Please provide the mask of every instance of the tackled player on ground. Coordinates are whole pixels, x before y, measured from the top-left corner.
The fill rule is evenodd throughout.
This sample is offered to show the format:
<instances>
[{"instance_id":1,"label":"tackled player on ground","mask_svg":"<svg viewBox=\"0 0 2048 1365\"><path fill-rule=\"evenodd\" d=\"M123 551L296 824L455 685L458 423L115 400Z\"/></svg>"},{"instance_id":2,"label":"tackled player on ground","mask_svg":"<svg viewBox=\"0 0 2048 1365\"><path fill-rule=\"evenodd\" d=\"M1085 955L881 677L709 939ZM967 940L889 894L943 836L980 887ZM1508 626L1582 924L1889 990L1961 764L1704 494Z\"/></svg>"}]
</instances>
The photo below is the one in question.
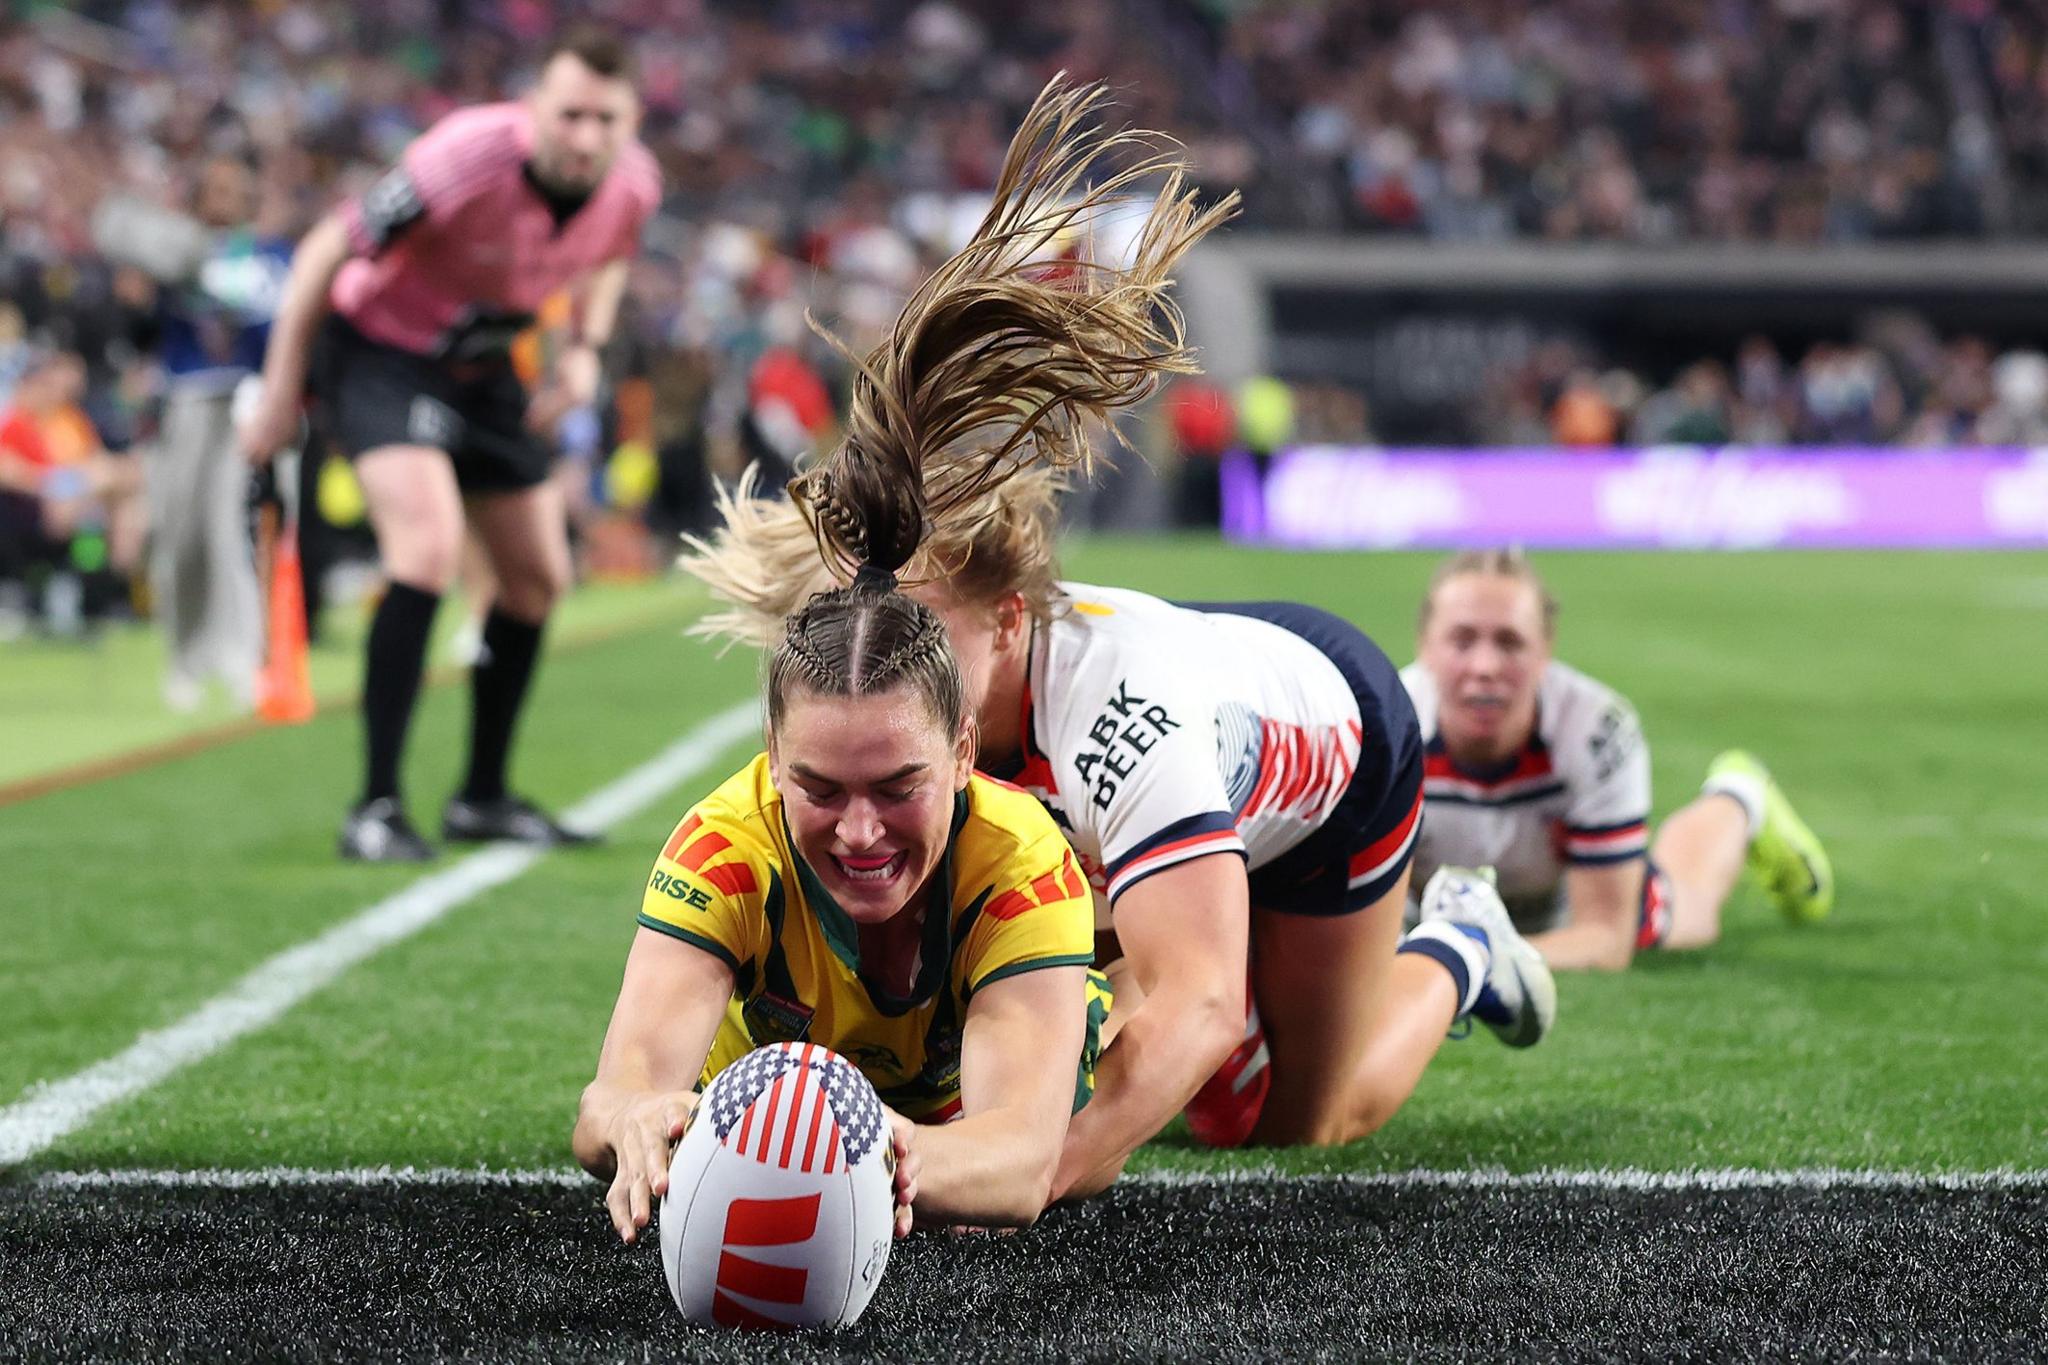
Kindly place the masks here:
<instances>
[{"instance_id":1,"label":"tackled player on ground","mask_svg":"<svg viewBox=\"0 0 2048 1365\"><path fill-rule=\"evenodd\" d=\"M1699 796L1667 818L1653 841L1650 835L1650 760L1636 713L1618 693L1552 657L1557 605L1526 556L1499 550L1459 554L1439 566L1421 606L1417 660L1401 671L1425 735L1426 814L1416 856L1423 876L1445 866L1490 868L1512 917L1554 967L1620 969L1640 950L1698 948L1718 940L1724 904L1746 868L1787 919L1798 924L1826 917L1834 898L1833 872L1825 851L1758 759L1734 749L1713 760Z\"/></svg>"}]
</instances>

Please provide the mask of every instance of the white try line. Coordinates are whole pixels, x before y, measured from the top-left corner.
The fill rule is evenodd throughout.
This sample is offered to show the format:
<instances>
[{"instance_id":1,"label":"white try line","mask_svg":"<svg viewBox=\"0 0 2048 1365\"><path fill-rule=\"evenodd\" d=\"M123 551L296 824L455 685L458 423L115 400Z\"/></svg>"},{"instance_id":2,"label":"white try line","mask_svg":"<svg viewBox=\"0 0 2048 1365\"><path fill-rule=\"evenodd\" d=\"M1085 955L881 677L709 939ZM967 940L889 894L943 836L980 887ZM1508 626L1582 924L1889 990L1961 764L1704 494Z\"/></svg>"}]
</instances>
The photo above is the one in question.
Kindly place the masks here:
<instances>
[{"instance_id":1,"label":"white try line","mask_svg":"<svg viewBox=\"0 0 2048 1365\"><path fill-rule=\"evenodd\" d=\"M84 1125L101 1110L153 1087L175 1072L264 1027L358 963L424 929L461 904L524 873L544 852L533 847L501 844L478 851L447 870L424 877L312 939L268 958L220 994L172 1024L143 1034L124 1051L68 1077L31 1086L22 1097L0 1111L0 1171L33 1157ZM564 812L568 824L602 830L640 811L712 762L740 739L758 733L758 706L751 700L717 713L654 757Z\"/></svg>"},{"instance_id":2,"label":"white try line","mask_svg":"<svg viewBox=\"0 0 2048 1365\"><path fill-rule=\"evenodd\" d=\"M1664 1172L1629 1169L1549 1169L1516 1173L1495 1169L1423 1170L1377 1173L1291 1174L1263 1164L1220 1172L1150 1171L1124 1177L1120 1184L1175 1188L1224 1187L1269 1181L1372 1189L1539 1190L1585 1190L1640 1193L1785 1189L1796 1191L2048 1191L2048 1170L1999 1169L1979 1172L1942 1173L1832 1168L1765 1170L1745 1168L1701 1169ZM340 1169L276 1167L248 1169L186 1170L129 1169L47 1173L37 1178L38 1186L55 1189L154 1188L243 1189L285 1187L412 1187L417 1186L586 1187L596 1196L602 1185L574 1168L512 1169L380 1167Z\"/></svg>"},{"instance_id":3,"label":"white try line","mask_svg":"<svg viewBox=\"0 0 2048 1365\"><path fill-rule=\"evenodd\" d=\"M1780 1189L1805 1191L1850 1190L2048 1190L2048 1170L1997 1169L1978 1172L1921 1172L1857 1168L1798 1168L1779 1170L1748 1168L1699 1168L1671 1171L1547 1168L1529 1172L1510 1172L1496 1168L1437 1170L1415 1169L1401 1172L1292 1174L1271 1166L1259 1165L1218 1172L1148 1171L1124 1178L1159 1186L1204 1186L1277 1181L1398 1189L1405 1188L1495 1190L1520 1189L1639 1192Z\"/></svg>"}]
</instances>

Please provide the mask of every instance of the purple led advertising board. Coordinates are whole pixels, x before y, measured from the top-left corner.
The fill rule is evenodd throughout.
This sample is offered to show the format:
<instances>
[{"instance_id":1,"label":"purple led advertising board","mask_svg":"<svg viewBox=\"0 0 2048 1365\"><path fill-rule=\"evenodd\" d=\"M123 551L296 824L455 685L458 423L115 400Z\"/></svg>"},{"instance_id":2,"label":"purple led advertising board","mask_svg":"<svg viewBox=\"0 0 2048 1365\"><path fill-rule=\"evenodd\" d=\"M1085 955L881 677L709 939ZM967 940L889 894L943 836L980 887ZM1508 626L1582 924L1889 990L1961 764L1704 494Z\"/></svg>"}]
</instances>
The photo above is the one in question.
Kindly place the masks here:
<instances>
[{"instance_id":1,"label":"purple led advertising board","mask_svg":"<svg viewBox=\"0 0 2048 1365\"><path fill-rule=\"evenodd\" d=\"M1791 548L2035 548L2048 546L2048 450L1984 449L1955 450L1719 448L1676 447L1586 452L1558 449L1469 450L1302 447L1274 456L1262 480L1247 457L1231 456L1223 468L1224 531L1235 539L1300 548L1454 548L1509 544L1536 547L1718 549Z\"/></svg>"}]
</instances>

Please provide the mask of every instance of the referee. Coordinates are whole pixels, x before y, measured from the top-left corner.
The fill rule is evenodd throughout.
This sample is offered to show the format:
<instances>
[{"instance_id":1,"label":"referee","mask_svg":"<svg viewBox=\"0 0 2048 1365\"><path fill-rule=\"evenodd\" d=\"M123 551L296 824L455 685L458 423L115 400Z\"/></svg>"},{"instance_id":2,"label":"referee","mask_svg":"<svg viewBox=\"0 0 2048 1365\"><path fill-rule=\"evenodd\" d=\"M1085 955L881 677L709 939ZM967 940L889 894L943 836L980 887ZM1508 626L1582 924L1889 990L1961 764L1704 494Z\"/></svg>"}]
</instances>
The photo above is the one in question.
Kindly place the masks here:
<instances>
[{"instance_id":1,"label":"referee","mask_svg":"<svg viewBox=\"0 0 2048 1365\"><path fill-rule=\"evenodd\" d=\"M623 44L608 31L572 30L551 47L529 98L454 111L417 139L381 181L322 220L298 246L264 359L264 400L242 431L248 457L267 461L296 431L302 394L311 392L327 432L353 462L375 532L387 587L368 634L363 693L366 777L341 832L342 857L372 861L425 861L434 851L407 820L398 779L435 611L455 572L468 520L488 556L498 585L473 678L468 776L444 810L442 832L449 841L587 842L507 787L508 753L551 609L569 582L570 562L564 501L548 477L552 454L534 429L549 415L593 400L600 381L599 352L614 325L630 259L661 192L657 165L636 137L639 107ZM568 286L577 298L577 332L539 393L529 396L511 368L508 348L547 297Z\"/></svg>"}]
</instances>

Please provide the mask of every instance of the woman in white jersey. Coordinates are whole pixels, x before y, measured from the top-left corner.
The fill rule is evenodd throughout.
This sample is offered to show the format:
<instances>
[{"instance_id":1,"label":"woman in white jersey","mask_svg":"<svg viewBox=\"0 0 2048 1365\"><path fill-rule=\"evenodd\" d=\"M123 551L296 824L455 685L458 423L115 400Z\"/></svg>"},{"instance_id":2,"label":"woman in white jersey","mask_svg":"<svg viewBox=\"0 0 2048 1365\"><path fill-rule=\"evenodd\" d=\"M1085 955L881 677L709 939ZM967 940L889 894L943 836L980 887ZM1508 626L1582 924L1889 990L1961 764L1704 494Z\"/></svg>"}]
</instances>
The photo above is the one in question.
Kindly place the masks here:
<instances>
[{"instance_id":1,"label":"woman in white jersey","mask_svg":"<svg viewBox=\"0 0 2048 1365\"><path fill-rule=\"evenodd\" d=\"M1087 128L1101 95L1052 88L1016 137L982 239L994 243L972 291L943 271L917 293L856 380L845 445L790 486L795 507L743 497L725 506L727 528L684 562L736 608L709 626L759 641L814 590L860 563L865 534L915 518L922 544L905 580L947 623L978 721L980 765L1038 795L1083 859L1123 956L1094 1099L1072 1127L1055 1190L1066 1196L1095 1190L1193 1098L1197 1135L1214 1140L1333 1144L1371 1132L1400 1106L1455 1019L1473 1012L1520 1045L1540 1038L1555 1005L1548 974L1482 883L1454 882L1430 898L1431 920L1400 937L1422 789L1421 735L1392 665L1359 631L1331 615L1291 603L1184 607L1140 593L1060 582L1052 553L1057 469L1090 463L1084 421L1144 397L1162 375L1192 368L1166 288L1172 263L1229 208L1198 214L1172 160L1155 154L1068 202L1093 157L1138 135L1105 138ZM1080 259L1041 266L1047 244L1085 238L1094 215L1142 174L1167 177L1126 268ZM1037 463L962 514L926 522L925 500L1016 459Z\"/></svg>"},{"instance_id":2,"label":"woman in white jersey","mask_svg":"<svg viewBox=\"0 0 2048 1365\"><path fill-rule=\"evenodd\" d=\"M1821 919L1833 903L1833 876L1824 850L1756 759L1738 750L1713 760L1701 795L1666 819L1652 844L1648 832L1650 772L1647 748L1629 703L1602 684L1551 657L1557 606L1529 561L1517 551L1457 554L1437 570L1420 612L1418 660L1401 671L1424 733L1427 817L1415 859L1422 876L1443 864L1491 867L1514 920L1554 967L1620 969L1641 949L1703 947L1719 937L1722 905L1747 865L1789 920Z\"/></svg>"}]
</instances>

